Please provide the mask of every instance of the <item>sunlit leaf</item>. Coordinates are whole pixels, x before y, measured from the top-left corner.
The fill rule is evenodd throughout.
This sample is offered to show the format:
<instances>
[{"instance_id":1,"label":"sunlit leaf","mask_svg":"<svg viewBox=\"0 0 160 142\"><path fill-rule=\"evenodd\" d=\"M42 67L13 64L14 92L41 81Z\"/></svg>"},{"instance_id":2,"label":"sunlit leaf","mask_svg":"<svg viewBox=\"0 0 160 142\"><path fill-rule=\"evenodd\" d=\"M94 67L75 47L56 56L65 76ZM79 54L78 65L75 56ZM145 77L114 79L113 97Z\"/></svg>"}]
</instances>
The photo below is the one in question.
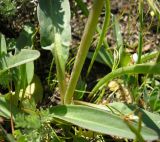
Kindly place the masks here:
<instances>
[{"instance_id":1,"label":"sunlit leaf","mask_svg":"<svg viewBox=\"0 0 160 142\"><path fill-rule=\"evenodd\" d=\"M65 64L68 57L70 41L71 41L71 36L70 17L70 10L69 1L67 0L56 1L54 0L48 0L47 2L43 0L39 0L39 3L37 11L39 23L40 25L40 32L41 46L45 49L50 49L53 54L55 59L57 70L57 75L59 83L60 90L61 94L64 94L65 90Z\"/></svg>"},{"instance_id":2,"label":"sunlit leaf","mask_svg":"<svg viewBox=\"0 0 160 142\"><path fill-rule=\"evenodd\" d=\"M58 106L51 108L50 109L50 113L53 114L53 117L56 118L63 120L87 129L101 133L116 136L128 138L135 139L135 134L132 132L130 130L125 121L120 117L111 113L111 112L106 111L95 108L87 107L88 106L74 105L69 105L65 106ZM153 140L158 139L158 134L154 131L144 126L143 125L141 132L141 134L145 140ZM130 124L136 127L137 127L137 124L133 122L130 122Z\"/></svg>"},{"instance_id":3,"label":"sunlit leaf","mask_svg":"<svg viewBox=\"0 0 160 142\"><path fill-rule=\"evenodd\" d=\"M19 66L26 63L36 60L40 55L39 51L33 50L31 50L23 49L20 53L13 56L7 57L9 56L4 56L0 58L0 75L7 70L12 68L15 67Z\"/></svg>"}]
</instances>

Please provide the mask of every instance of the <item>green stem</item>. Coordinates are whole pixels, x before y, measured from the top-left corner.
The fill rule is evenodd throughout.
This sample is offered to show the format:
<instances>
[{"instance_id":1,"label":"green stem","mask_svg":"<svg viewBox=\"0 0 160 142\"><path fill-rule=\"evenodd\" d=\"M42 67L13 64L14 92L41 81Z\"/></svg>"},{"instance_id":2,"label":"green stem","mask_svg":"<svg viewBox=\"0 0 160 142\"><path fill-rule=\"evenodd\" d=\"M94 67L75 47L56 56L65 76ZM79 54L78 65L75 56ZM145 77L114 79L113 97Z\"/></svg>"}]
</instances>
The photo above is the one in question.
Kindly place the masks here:
<instances>
[{"instance_id":1,"label":"green stem","mask_svg":"<svg viewBox=\"0 0 160 142\"><path fill-rule=\"evenodd\" d=\"M55 45L54 47L56 48L52 48L52 53L54 56L55 61L56 65L56 68L58 83L60 93L61 101L62 105L64 102L64 97L66 89L67 84L65 78L65 64L63 61L62 63L60 58L62 58L57 54L59 49L61 46L60 40L60 36L57 34L55 34L55 41L54 45Z\"/></svg>"},{"instance_id":2,"label":"green stem","mask_svg":"<svg viewBox=\"0 0 160 142\"><path fill-rule=\"evenodd\" d=\"M139 39L138 48L138 59L137 63L140 64L141 62L142 51L143 43L143 0L140 0L139 5L139 11L140 25Z\"/></svg>"},{"instance_id":3,"label":"green stem","mask_svg":"<svg viewBox=\"0 0 160 142\"><path fill-rule=\"evenodd\" d=\"M126 67L119 68L106 75L106 76L101 79L93 89L89 96L89 98L100 89L105 85L107 85L109 81L119 76L126 74L141 74L139 73L144 74L160 74L160 64L150 63L147 63L143 64L138 64Z\"/></svg>"},{"instance_id":4,"label":"green stem","mask_svg":"<svg viewBox=\"0 0 160 142\"><path fill-rule=\"evenodd\" d=\"M47 80L48 85L50 85L51 75L53 67L54 62L54 58L53 58L51 63L49 73L48 78L48 82Z\"/></svg>"},{"instance_id":5,"label":"green stem","mask_svg":"<svg viewBox=\"0 0 160 142\"><path fill-rule=\"evenodd\" d=\"M71 76L66 92L64 100L65 105L66 104L70 104L72 101L72 99L76 86L78 80L84 63L92 40L92 38L96 30L97 22L98 24L98 19L102 9L104 0L94 0L93 6L90 12L89 16L84 32L77 55L75 61Z\"/></svg>"},{"instance_id":6,"label":"green stem","mask_svg":"<svg viewBox=\"0 0 160 142\"><path fill-rule=\"evenodd\" d=\"M88 76L90 72L94 62L96 58L101 47L104 40L104 38L106 34L110 21L110 0L106 0L105 4L106 2L105 7L106 7L105 18L103 25L102 31L100 37L100 38L95 51L93 55L92 59L87 72L87 76Z\"/></svg>"}]
</instances>

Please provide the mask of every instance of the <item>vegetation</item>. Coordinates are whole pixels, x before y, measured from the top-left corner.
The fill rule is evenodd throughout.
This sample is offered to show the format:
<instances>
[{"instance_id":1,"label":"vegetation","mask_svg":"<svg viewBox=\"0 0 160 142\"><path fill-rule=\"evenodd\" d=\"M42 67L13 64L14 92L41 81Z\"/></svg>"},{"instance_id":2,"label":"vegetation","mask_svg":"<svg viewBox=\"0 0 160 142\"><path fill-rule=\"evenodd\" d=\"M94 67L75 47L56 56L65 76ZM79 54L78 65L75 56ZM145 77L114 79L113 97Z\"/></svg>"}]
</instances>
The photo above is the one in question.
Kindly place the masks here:
<instances>
[{"instance_id":1,"label":"vegetation","mask_svg":"<svg viewBox=\"0 0 160 142\"><path fill-rule=\"evenodd\" d=\"M97 0L89 1L87 5L81 0L77 0L74 2L67 0L48 0L50 1L38 0L37 12L38 26L35 21L34 25L31 23L24 25L23 29L17 38L7 38L4 34L0 33L0 141L35 142L52 141L59 142L64 141L86 142L91 141L95 142L114 141L135 141L139 142L148 141L158 141L160 138L160 74L160 58L159 45L148 52L143 52L145 43L144 37L148 29L149 30L153 23L151 22L148 28L145 27L145 6L147 5L151 14L151 19L156 21L156 34L160 34L160 17L159 2L150 0L145 1L139 0L137 9L138 29L138 43L130 46L134 53L128 51L129 45L125 42L121 33L120 17L112 13L110 0ZM72 27L71 23L72 19L77 13L87 18L84 31L77 51L72 46ZM16 7L25 3L29 3L29 1L18 1L2 0L0 8L0 14L6 18L16 14ZM95 78L91 74L95 69L99 71L99 66L95 66L95 62L102 64L108 71L101 77ZM56 105L48 103L47 92L46 85L54 97L59 97L60 99ZM115 44L114 48L110 47L107 37L107 32L113 30L113 37ZM82 13L78 13L71 5L75 5L80 9ZM51 63L44 58L53 58ZM90 49L95 45L94 53ZM44 51L48 56L42 57ZM87 59L91 60L87 65ZM41 70L40 65L44 66ZM96 41L93 45L93 39ZM44 67L47 63L47 69ZM43 81L44 77L47 80ZM94 85L90 86L91 82Z\"/></svg>"}]
</instances>

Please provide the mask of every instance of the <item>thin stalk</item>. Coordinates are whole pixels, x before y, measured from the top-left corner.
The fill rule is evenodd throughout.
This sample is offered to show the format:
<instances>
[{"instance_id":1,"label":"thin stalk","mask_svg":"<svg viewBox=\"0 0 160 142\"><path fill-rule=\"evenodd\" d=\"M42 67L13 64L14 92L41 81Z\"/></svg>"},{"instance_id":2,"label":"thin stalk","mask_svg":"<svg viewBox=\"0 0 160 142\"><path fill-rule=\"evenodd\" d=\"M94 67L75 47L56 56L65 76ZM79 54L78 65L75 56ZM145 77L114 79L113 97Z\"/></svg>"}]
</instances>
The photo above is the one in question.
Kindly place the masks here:
<instances>
[{"instance_id":1,"label":"thin stalk","mask_svg":"<svg viewBox=\"0 0 160 142\"><path fill-rule=\"evenodd\" d=\"M135 142L145 142L141 134L129 121L125 120L123 121L125 121L127 125L130 129L136 136Z\"/></svg>"},{"instance_id":2,"label":"thin stalk","mask_svg":"<svg viewBox=\"0 0 160 142\"><path fill-rule=\"evenodd\" d=\"M87 8L86 4L83 4L85 3L81 0L76 0L77 4L80 8L86 17L88 17L89 13L88 9ZM113 62L113 57L112 53L108 50L106 50L106 56L107 60L106 64L111 68L112 68ZM109 49L109 47L107 42L104 38L103 43L104 47L107 49ZM97 26L96 31L100 36L101 32L101 31L98 25ZM108 27L108 30L110 27L112 26ZM101 54L100 52L99 54ZM109 16L109 13L108 14Z\"/></svg>"},{"instance_id":3,"label":"thin stalk","mask_svg":"<svg viewBox=\"0 0 160 142\"><path fill-rule=\"evenodd\" d=\"M47 80L48 86L50 84L51 76L52 71L54 62L54 58L53 58L51 63L49 73L48 78L48 82Z\"/></svg>"},{"instance_id":4,"label":"thin stalk","mask_svg":"<svg viewBox=\"0 0 160 142\"><path fill-rule=\"evenodd\" d=\"M57 76L58 83L60 94L61 100L61 104L65 103L64 102L64 97L66 89L67 84L65 78L65 74L64 70L66 69L62 69L59 62L58 56L55 54L54 54L56 65L57 70L56 68Z\"/></svg>"},{"instance_id":5,"label":"thin stalk","mask_svg":"<svg viewBox=\"0 0 160 142\"><path fill-rule=\"evenodd\" d=\"M140 26L139 37L138 50L138 59L137 63L140 64L141 62L142 51L143 43L143 0L140 0L139 5L139 12Z\"/></svg>"},{"instance_id":6,"label":"thin stalk","mask_svg":"<svg viewBox=\"0 0 160 142\"><path fill-rule=\"evenodd\" d=\"M64 101L65 104L70 104L72 102L72 98L78 81L80 74L81 71L87 55L92 39L93 36L96 30L97 22L98 24L98 19L102 9L104 0L94 0L94 2L88 18L88 19L84 32L77 55L75 61L74 66L72 71L70 80L65 94Z\"/></svg>"},{"instance_id":7,"label":"thin stalk","mask_svg":"<svg viewBox=\"0 0 160 142\"><path fill-rule=\"evenodd\" d=\"M93 89L91 93L89 94L89 98L100 89L104 86L107 85L109 81L119 76L126 74L141 74L139 73L144 74L160 74L160 64L150 63L146 63L144 64L136 64L131 66L119 68L106 75L106 76L101 79Z\"/></svg>"},{"instance_id":8,"label":"thin stalk","mask_svg":"<svg viewBox=\"0 0 160 142\"><path fill-rule=\"evenodd\" d=\"M103 43L104 39L105 36L110 22L110 0L106 0L105 3L106 10L105 15L105 20L104 21L102 30L99 41L98 42L96 49L94 53L90 64L88 69L86 77L87 76L88 76L90 72L94 62L98 54L98 52L100 49Z\"/></svg>"},{"instance_id":9,"label":"thin stalk","mask_svg":"<svg viewBox=\"0 0 160 142\"><path fill-rule=\"evenodd\" d=\"M156 13L159 18L160 16L160 10L155 3L155 1L151 0L147 0L147 1L149 5L152 9L154 12L155 13Z\"/></svg>"}]
</instances>

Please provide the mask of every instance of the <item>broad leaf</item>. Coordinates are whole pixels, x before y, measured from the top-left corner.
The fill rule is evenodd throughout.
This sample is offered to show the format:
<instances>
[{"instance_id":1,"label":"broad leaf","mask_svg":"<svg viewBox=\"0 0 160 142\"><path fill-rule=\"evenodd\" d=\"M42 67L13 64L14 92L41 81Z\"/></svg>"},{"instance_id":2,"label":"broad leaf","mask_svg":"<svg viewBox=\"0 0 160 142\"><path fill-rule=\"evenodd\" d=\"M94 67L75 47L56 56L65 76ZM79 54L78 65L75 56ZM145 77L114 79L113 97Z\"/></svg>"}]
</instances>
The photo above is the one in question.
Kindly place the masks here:
<instances>
[{"instance_id":1,"label":"broad leaf","mask_svg":"<svg viewBox=\"0 0 160 142\"><path fill-rule=\"evenodd\" d=\"M31 48L32 47L34 43L33 42L34 40L33 39L35 35L36 30L35 29L33 25L29 24L27 25L25 25L21 33L20 34L20 35L17 40L16 44L16 48L19 50L23 49L25 46L26 48L26 46Z\"/></svg>"},{"instance_id":2,"label":"broad leaf","mask_svg":"<svg viewBox=\"0 0 160 142\"><path fill-rule=\"evenodd\" d=\"M50 109L50 113L53 114L53 117L56 118L63 120L87 129L101 133L116 136L128 138L135 139L135 134L132 132L131 132L126 123L125 120L118 116L111 113L111 112L85 106L77 105L70 105L66 106L58 106L51 108ZM153 130L143 126L141 132L141 134L145 140L154 140L158 139L158 134L154 131ZM131 125L135 126L135 128L138 128L137 124L133 122L130 122Z\"/></svg>"},{"instance_id":3,"label":"broad leaf","mask_svg":"<svg viewBox=\"0 0 160 142\"><path fill-rule=\"evenodd\" d=\"M15 67L19 66L26 63L36 60L40 55L39 51L33 50L29 50L25 49L20 52L20 53L13 56L7 57L9 56L4 56L0 58L0 75L7 70L12 68Z\"/></svg>"},{"instance_id":4,"label":"broad leaf","mask_svg":"<svg viewBox=\"0 0 160 142\"><path fill-rule=\"evenodd\" d=\"M40 26L41 44L44 48L45 47L49 46L55 42L55 34L59 34L61 38L61 44L64 46L69 46L70 44L71 37L70 18L70 10L69 1L67 0L56 0L58 1L52 0L48 0L47 2L43 0L39 0L39 4L37 12ZM68 51L67 47L63 49L66 51Z\"/></svg>"},{"instance_id":5,"label":"broad leaf","mask_svg":"<svg viewBox=\"0 0 160 142\"><path fill-rule=\"evenodd\" d=\"M148 111L144 110L133 105L128 105L123 103L117 102L116 103L112 103L108 105L111 106L116 113L116 109L117 110L123 114L126 115L130 114L137 115L139 113L141 113L142 117L142 121L143 125L144 125L152 129L156 130L160 138L160 115L156 114L157 113L152 113Z\"/></svg>"},{"instance_id":6,"label":"broad leaf","mask_svg":"<svg viewBox=\"0 0 160 142\"><path fill-rule=\"evenodd\" d=\"M127 117L131 119L132 121L137 122L138 122L138 115L141 114L142 118L141 116L142 125L152 129L156 131L159 137L160 137L160 115L156 114L157 113L152 113L143 109L140 108L136 106L131 104L127 104L119 102L109 103L107 106L103 105L99 105L85 102L81 101L74 101L74 103L83 105L88 106L99 109L106 111L109 111L120 116Z\"/></svg>"},{"instance_id":7,"label":"broad leaf","mask_svg":"<svg viewBox=\"0 0 160 142\"><path fill-rule=\"evenodd\" d=\"M71 36L70 17L70 10L69 1L67 0L48 0L47 2L44 0L39 0L39 3L37 11L39 23L40 25L40 30L41 44L44 49L50 49L53 54L54 55L57 69L57 75L59 83L60 91L61 94L64 94L65 90L65 64L68 57L70 41L71 41Z\"/></svg>"},{"instance_id":8,"label":"broad leaf","mask_svg":"<svg viewBox=\"0 0 160 142\"><path fill-rule=\"evenodd\" d=\"M68 46L70 45L71 37L70 17L70 8L68 0L61 0L54 1L56 0L51 0L47 1L47 2L43 0L39 0L39 4L37 12L40 26L40 30L41 44L44 49L54 50L52 51L57 53L54 54L58 54L61 58L61 60L66 61L66 60L68 57ZM60 44L57 48L56 44L59 43L60 41ZM52 48L56 48L57 49L52 49ZM50 45L54 44L53 45L53 46Z\"/></svg>"}]
</instances>

